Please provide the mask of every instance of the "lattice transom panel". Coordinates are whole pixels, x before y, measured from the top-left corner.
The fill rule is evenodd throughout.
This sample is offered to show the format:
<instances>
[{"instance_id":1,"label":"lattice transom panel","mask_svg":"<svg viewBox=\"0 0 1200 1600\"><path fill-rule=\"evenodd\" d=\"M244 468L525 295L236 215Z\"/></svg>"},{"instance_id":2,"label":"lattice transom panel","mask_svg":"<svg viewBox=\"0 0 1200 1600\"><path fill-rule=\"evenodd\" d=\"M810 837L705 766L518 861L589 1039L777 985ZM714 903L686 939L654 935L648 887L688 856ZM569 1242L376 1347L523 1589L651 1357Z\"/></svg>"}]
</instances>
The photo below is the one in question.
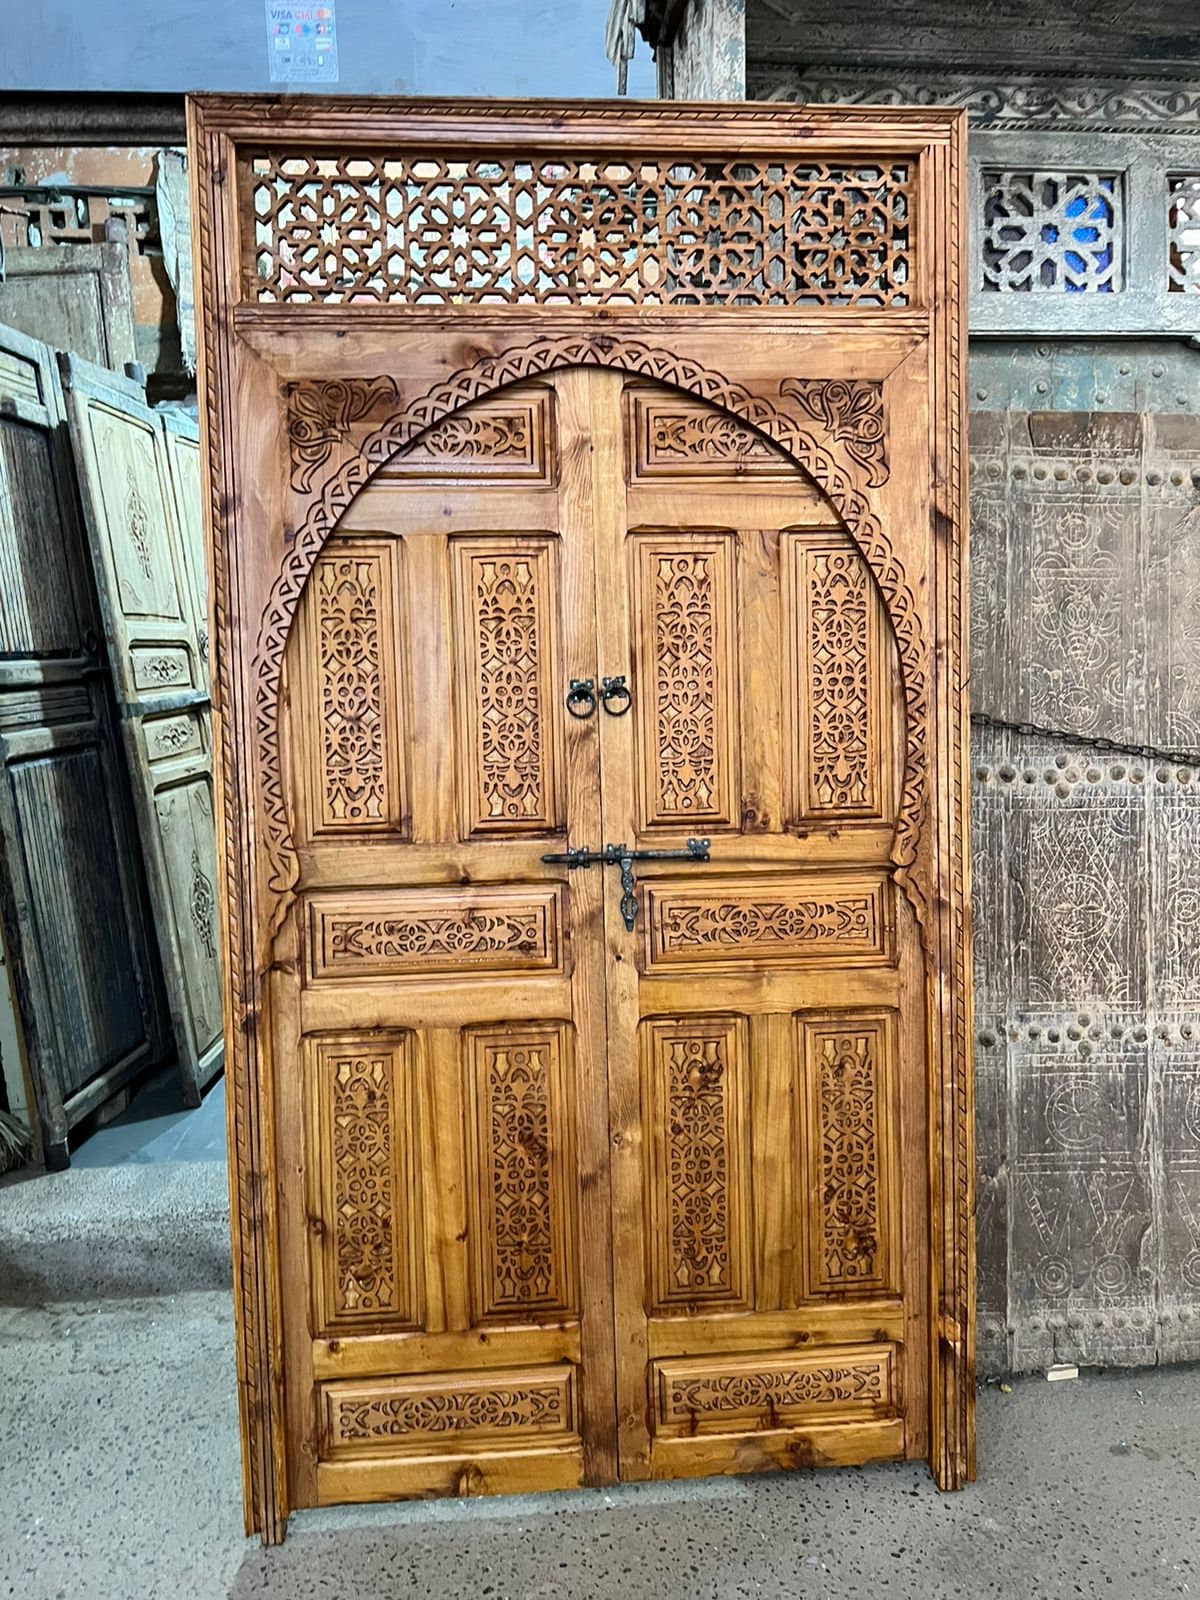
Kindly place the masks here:
<instances>
[{"instance_id":1,"label":"lattice transom panel","mask_svg":"<svg viewBox=\"0 0 1200 1600\"><path fill-rule=\"evenodd\" d=\"M1122 287L1123 203L1121 174L990 170L984 172L984 193L981 289L993 292L1112 292Z\"/></svg>"},{"instance_id":2,"label":"lattice transom panel","mask_svg":"<svg viewBox=\"0 0 1200 1600\"><path fill-rule=\"evenodd\" d=\"M1200 292L1200 174L1173 175L1168 179L1169 289L1175 292Z\"/></svg>"},{"instance_id":3,"label":"lattice transom panel","mask_svg":"<svg viewBox=\"0 0 1200 1600\"><path fill-rule=\"evenodd\" d=\"M786 305L800 303L886 307L912 304L915 171L907 162L752 158L523 156L513 158L264 154L251 159L246 177L256 226L249 250L247 296L264 302L599 305Z\"/></svg>"}]
</instances>

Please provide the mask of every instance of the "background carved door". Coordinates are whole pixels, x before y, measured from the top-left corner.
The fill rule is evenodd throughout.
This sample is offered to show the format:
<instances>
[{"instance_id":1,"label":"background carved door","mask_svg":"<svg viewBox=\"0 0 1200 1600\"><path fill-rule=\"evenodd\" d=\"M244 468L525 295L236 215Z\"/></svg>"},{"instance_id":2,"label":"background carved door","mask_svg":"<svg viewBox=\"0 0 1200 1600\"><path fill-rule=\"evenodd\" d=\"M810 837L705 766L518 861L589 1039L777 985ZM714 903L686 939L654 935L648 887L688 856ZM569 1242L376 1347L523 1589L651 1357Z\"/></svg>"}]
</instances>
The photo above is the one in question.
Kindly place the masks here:
<instances>
[{"instance_id":1,"label":"background carved door","mask_svg":"<svg viewBox=\"0 0 1200 1600\"><path fill-rule=\"evenodd\" d=\"M624 108L429 108L204 100L192 105L205 327L203 363L221 763L237 1272L248 1523L277 1538L291 1505L917 1456L950 1488L972 1472L968 972L962 802L960 336L955 229L961 117L747 109L628 116Z\"/></svg>"}]
</instances>

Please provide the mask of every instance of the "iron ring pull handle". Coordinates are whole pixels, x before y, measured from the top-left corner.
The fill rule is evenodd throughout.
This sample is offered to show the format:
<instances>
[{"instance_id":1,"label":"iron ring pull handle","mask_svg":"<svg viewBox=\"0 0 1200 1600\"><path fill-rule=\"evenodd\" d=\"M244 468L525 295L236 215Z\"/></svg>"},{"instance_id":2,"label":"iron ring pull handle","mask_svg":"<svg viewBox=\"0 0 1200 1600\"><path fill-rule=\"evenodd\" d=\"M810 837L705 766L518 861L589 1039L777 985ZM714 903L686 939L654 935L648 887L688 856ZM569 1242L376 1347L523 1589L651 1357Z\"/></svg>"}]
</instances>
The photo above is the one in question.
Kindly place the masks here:
<instances>
[{"instance_id":1,"label":"iron ring pull handle","mask_svg":"<svg viewBox=\"0 0 1200 1600\"><path fill-rule=\"evenodd\" d=\"M595 713L597 701L594 691L594 680L589 678L585 680L571 679L565 702L569 714L579 721L590 717Z\"/></svg>"},{"instance_id":2,"label":"iron ring pull handle","mask_svg":"<svg viewBox=\"0 0 1200 1600\"><path fill-rule=\"evenodd\" d=\"M632 696L624 675L613 677L604 677L601 682L600 700L605 712L612 716L620 716L629 711L632 701ZM620 702L614 706L614 700Z\"/></svg>"}]
</instances>

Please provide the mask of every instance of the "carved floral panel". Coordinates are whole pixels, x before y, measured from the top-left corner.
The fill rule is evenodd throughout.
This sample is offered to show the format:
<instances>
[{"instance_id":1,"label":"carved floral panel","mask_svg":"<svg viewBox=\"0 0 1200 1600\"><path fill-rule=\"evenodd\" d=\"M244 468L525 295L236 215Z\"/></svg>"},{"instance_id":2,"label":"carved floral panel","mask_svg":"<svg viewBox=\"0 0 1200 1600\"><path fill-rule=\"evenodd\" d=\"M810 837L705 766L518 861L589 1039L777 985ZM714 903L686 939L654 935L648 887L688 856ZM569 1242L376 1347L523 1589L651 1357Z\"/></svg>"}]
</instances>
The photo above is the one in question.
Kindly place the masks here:
<instances>
[{"instance_id":1,"label":"carved floral panel","mask_svg":"<svg viewBox=\"0 0 1200 1600\"><path fill-rule=\"evenodd\" d=\"M459 748L464 831L468 835L548 832L562 825L557 753L557 648L558 560L553 541L532 536L455 540L453 576L457 645L455 652L461 725Z\"/></svg>"},{"instance_id":2,"label":"carved floral panel","mask_svg":"<svg viewBox=\"0 0 1200 1600\"><path fill-rule=\"evenodd\" d=\"M405 718L398 663L403 657L396 638L397 569L401 551L387 542L331 543L316 561L305 596L307 619L305 674L314 736L307 741L310 829L315 835L387 831L406 837L408 827L403 748Z\"/></svg>"},{"instance_id":3,"label":"carved floral panel","mask_svg":"<svg viewBox=\"0 0 1200 1600\"><path fill-rule=\"evenodd\" d=\"M308 1100L311 1180L315 1189L309 1203L321 1226L312 1236L315 1328L377 1323L411 1327L420 1323L420 1227L414 1159L416 1116L412 1034L321 1041L312 1048Z\"/></svg>"},{"instance_id":4,"label":"carved floral panel","mask_svg":"<svg viewBox=\"0 0 1200 1600\"><path fill-rule=\"evenodd\" d=\"M644 827L728 826L737 822L740 760L736 716L736 662L734 652L734 555L731 535L660 535L635 536L633 542L635 611L639 633L635 702L638 720L641 823Z\"/></svg>"},{"instance_id":5,"label":"carved floral panel","mask_svg":"<svg viewBox=\"0 0 1200 1600\"><path fill-rule=\"evenodd\" d=\"M573 1185L573 1105L569 1039L563 1026L516 1026L467 1031L465 1068L468 1085L473 1208L473 1297L476 1319L571 1311L576 1299Z\"/></svg>"},{"instance_id":6,"label":"carved floral panel","mask_svg":"<svg viewBox=\"0 0 1200 1600\"><path fill-rule=\"evenodd\" d=\"M754 1355L662 1361L655 1363L656 1405L660 1432L688 1433L700 1429L745 1429L756 1425L793 1426L816 1421L854 1421L889 1415L895 1410L894 1349L893 1345L831 1347L810 1354Z\"/></svg>"},{"instance_id":7,"label":"carved floral panel","mask_svg":"<svg viewBox=\"0 0 1200 1600\"><path fill-rule=\"evenodd\" d=\"M650 967L701 967L767 959L774 965L856 964L886 959L890 947L885 883L879 877L833 878L824 874L816 885L792 878L736 879L729 883L648 883L645 889Z\"/></svg>"},{"instance_id":8,"label":"carved floral panel","mask_svg":"<svg viewBox=\"0 0 1200 1600\"><path fill-rule=\"evenodd\" d=\"M327 1384L322 1389L327 1453L335 1456L380 1451L390 1454L408 1448L428 1450L431 1445L460 1441L462 1448L572 1434L575 1428L573 1373L566 1365L526 1370L446 1374Z\"/></svg>"},{"instance_id":9,"label":"carved floral panel","mask_svg":"<svg viewBox=\"0 0 1200 1600\"><path fill-rule=\"evenodd\" d=\"M842 1293L893 1288L898 1252L896 1248L893 1185L895 1107L893 1082L894 1026L891 1016L849 1013L824 1019L798 1019L804 1085L809 1241L809 1293Z\"/></svg>"},{"instance_id":10,"label":"carved floral panel","mask_svg":"<svg viewBox=\"0 0 1200 1600\"><path fill-rule=\"evenodd\" d=\"M649 1202L651 1305L684 1311L697 1303L732 1308L747 1305L751 1293L750 1206L748 1166L749 1093L745 1023L742 1018L653 1019L642 1024L646 1119L650 1135Z\"/></svg>"}]
</instances>

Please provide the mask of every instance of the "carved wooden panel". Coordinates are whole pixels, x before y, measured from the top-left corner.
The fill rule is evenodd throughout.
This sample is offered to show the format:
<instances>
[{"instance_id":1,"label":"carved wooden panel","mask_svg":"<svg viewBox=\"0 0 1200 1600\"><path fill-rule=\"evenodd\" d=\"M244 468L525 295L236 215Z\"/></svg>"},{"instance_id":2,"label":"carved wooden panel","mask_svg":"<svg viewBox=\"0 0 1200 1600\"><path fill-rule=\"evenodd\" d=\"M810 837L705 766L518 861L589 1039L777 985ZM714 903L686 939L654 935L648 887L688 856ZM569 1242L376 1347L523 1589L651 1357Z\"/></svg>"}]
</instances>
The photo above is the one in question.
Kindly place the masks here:
<instances>
[{"instance_id":1,"label":"carved wooden panel","mask_svg":"<svg viewBox=\"0 0 1200 1600\"><path fill-rule=\"evenodd\" d=\"M415 443L384 465L382 479L463 479L512 480L532 488L552 482L554 473L553 391L533 387L506 396L492 397L473 406L466 406L418 437Z\"/></svg>"},{"instance_id":2,"label":"carved wooden panel","mask_svg":"<svg viewBox=\"0 0 1200 1600\"><path fill-rule=\"evenodd\" d=\"M895 1351L891 1345L830 1347L810 1354L752 1355L715 1360L708 1357L655 1363L655 1395L658 1432L687 1434L705 1430L744 1430L756 1427L800 1426L887 1416L895 1411Z\"/></svg>"},{"instance_id":3,"label":"carved wooden panel","mask_svg":"<svg viewBox=\"0 0 1200 1600\"><path fill-rule=\"evenodd\" d=\"M892 1288L897 1254L895 1111L894 1021L890 1016L847 1013L797 1021L803 1078L809 1232L808 1286L812 1294L843 1293Z\"/></svg>"},{"instance_id":4,"label":"carved wooden panel","mask_svg":"<svg viewBox=\"0 0 1200 1600\"><path fill-rule=\"evenodd\" d=\"M400 546L380 539L330 547L316 563L303 608L304 651L302 665L306 711L319 735L308 748L305 773L309 828L314 836L379 832L408 836L408 776L405 741L407 718L398 619L402 612L402 559Z\"/></svg>"},{"instance_id":5,"label":"carved wooden panel","mask_svg":"<svg viewBox=\"0 0 1200 1600\"><path fill-rule=\"evenodd\" d=\"M454 589L461 726L461 781L466 835L552 831L561 825L561 798L558 774L557 655L558 558L553 541L528 537L457 540L454 544Z\"/></svg>"},{"instance_id":6,"label":"carved wooden panel","mask_svg":"<svg viewBox=\"0 0 1200 1600\"><path fill-rule=\"evenodd\" d=\"M652 1139L648 1175L651 1304L664 1309L710 1304L730 1308L745 1304L751 1293L750 1200L747 1155L749 1103L745 1022L738 1018L655 1019L642 1024L643 1082L648 1125Z\"/></svg>"},{"instance_id":7,"label":"carved wooden panel","mask_svg":"<svg viewBox=\"0 0 1200 1600\"><path fill-rule=\"evenodd\" d=\"M712 479L728 478L731 473L756 478L795 478L795 465L772 442L726 413L679 395L667 395L661 391L631 387L626 392L627 459L631 482L661 478Z\"/></svg>"},{"instance_id":8,"label":"carved wooden panel","mask_svg":"<svg viewBox=\"0 0 1200 1600\"><path fill-rule=\"evenodd\" d=\"M883 878L842 878L823 875L815 879L739 879L693 887L686 882L647 885L646 896L649 950L648 968L694 968L767 959L773 964L845 965L886 959L891 949L887 890Z\"/></svg>"},{"instance_id":9,"label":"carved wooden panel","mask_svg":"<svg viewBox=\"0 0 1200 1600\"><path fill-rule=\"evenodd\" d=\"M634 611L638 619L636 705L640 751L641 826L709 828L732 825L736 817L740 775L736 701L733 544L729 535L646 535L633 542Z\"/></svg>"},{"instance_id":10,"label":"carved wooden panel","mask_svg":"<svg viewBox=\"0 0 1200 1600\"><path fill-rule=\"evenodd\" d=\"M149 408L139 385L72 358L64 361L73 445L109 652L123 713L122 725L185 1095L192 1105L221 1067L223 1056L219 961L216 932L216 858L208 679L198 596L204 589L204 570L194 531L198 505L188 509L189 534L180 518L188 480L177 478L170 451L190 445L169 435L162 416Z\"/></svg>"},{"instance_id":11,"label":"carved wooden panel","mask_svg":"<svg viewBox=\"0 0 1200 1600\"><path fill-rule=\"evenodd\" d=\"M562 960L560 941L563 904L562 889L489 887L453 890L380 890L356 895L316 896L309 903L310 972L313 980L492 973L496 974L561 970Z\"/></svg>"},{"instance_id":12,"label":"carved wooden panel","mask_svg":"<svg viewBox=\"0 0 1200 1600\"><path fill-rule=\"evenodd\" d=\"M913 168L907 161L699 158L682 152L585 159L549 144L535 155L516 159L458 153L437 158L342 154L336 148L256 156L242 176L244 205L255 220L244 263L246 298L264 301L343 303L370 302L469 304L745 306L809 303L904 307L915 295Z\"/></svg>"},{"instance_id":13,"label":"carved wooden panel","mask_svg":"<svg viewBox=\"0 0 1200 1600\"><path fill-rule=\"evenodd\" d=\"M421 1320L421 1229L414 1155L417 1126L415 1043L412 1033L390 1036L374 1034L316 1041L307 1057L307 1115L312 1214L320 1225L312 1230L314 1330L361 1325L418 1326Z\"/></svg>"},{"instance_id":14,"label":"carved wooden panel","mask_svg":"<svg viewBox=\"0 0 1200 1600\"><path fill-rule=\"evenodd\" d=\"M575 1427L573 1378L570 1367L560 1366L475 1374L467 1372L369 1382L326 1384L322 1390L326 1451L330 1456L423 1449L461 1439L472 1448L518 1441L551 1441L572 1435Z\"/></svg>"},{"instance_id":15,"label":"carved wooden panel","mask_svg":"<svg viewBox=\"0 0 1200 1600\"><path fill-rule=\"evenodd\" d=\"M468 1031L464 1041L464 1067L469 1087L470 1147L474 1219L473 1297L476 1320L542 1312L570 1312L576 1304L574 1216L574 1097L570 1039L566 1028L554 1025L542 1028L512 1027Z\"/></svg>"},{"instance_id":16,"label":"carved wooden panel","mask_svg":"<svg viewBox=\"0 0 1200 1600\"><path fill-rule=\"evenodd\" d=\"M887 662L884 615L867 565L847 540L825 542L793 535L781 541L790 670L786 675L789 810L793 821L822 816L879 817L892 806L891 735L885 668Z\"/></svg>"}]
</instances>

